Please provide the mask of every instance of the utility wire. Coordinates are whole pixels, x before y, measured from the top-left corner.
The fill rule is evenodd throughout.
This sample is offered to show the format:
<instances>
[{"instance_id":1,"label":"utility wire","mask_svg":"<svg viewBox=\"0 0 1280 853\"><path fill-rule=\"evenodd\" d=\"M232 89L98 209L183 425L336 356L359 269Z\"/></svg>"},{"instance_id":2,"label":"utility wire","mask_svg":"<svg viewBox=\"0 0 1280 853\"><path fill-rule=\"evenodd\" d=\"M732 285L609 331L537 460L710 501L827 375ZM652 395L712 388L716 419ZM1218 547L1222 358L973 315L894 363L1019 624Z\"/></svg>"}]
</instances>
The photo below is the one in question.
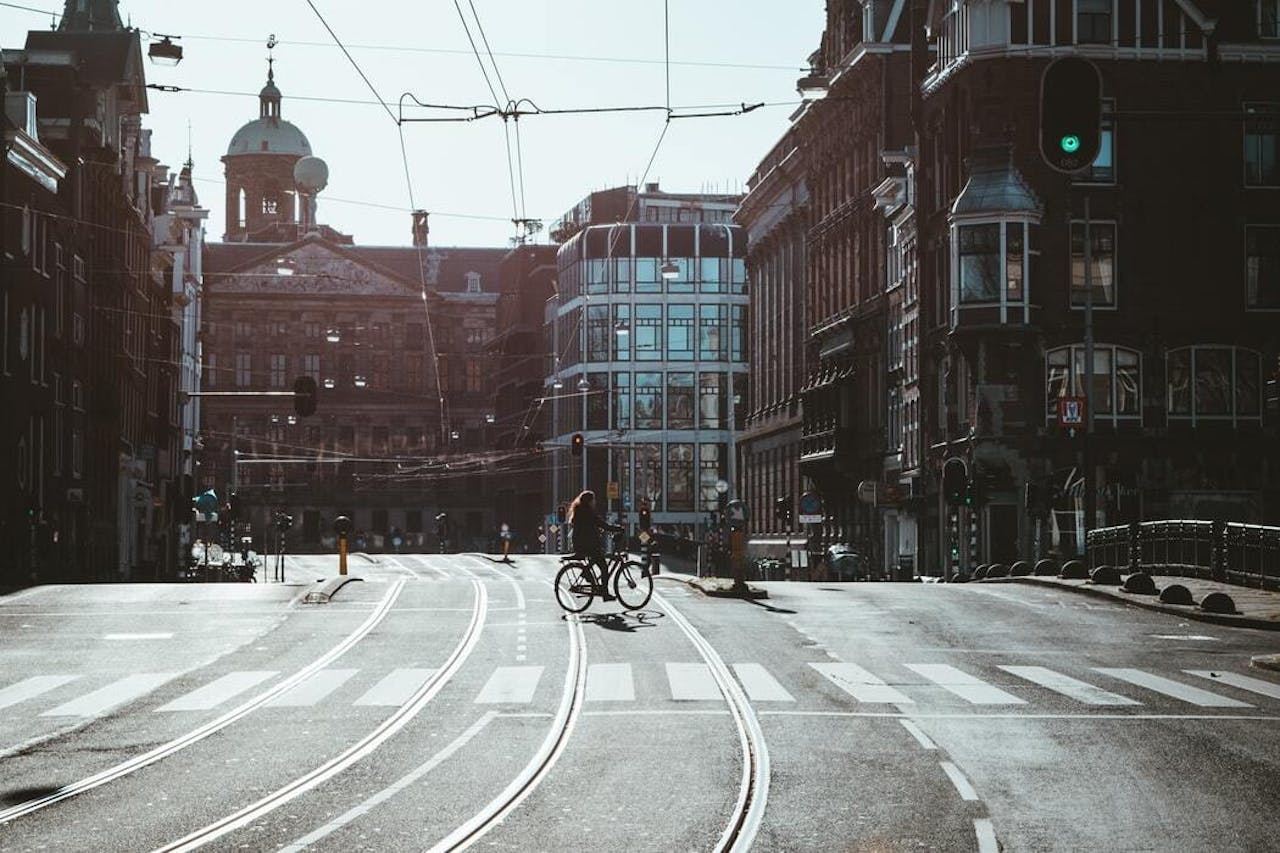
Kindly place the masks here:
<instances>
[{"instance_id":1,"label":"utility wire","mask_svg":"<svg viewBox=\"0 0 1280 853\"><path fill-rule=\"evenodd\" d=\"M394 122L398 123L395 115L387 105L371 82L320 12L311 0L306 1L317 17L347 58L378 101Z\"/></svg>"}]
</instances>

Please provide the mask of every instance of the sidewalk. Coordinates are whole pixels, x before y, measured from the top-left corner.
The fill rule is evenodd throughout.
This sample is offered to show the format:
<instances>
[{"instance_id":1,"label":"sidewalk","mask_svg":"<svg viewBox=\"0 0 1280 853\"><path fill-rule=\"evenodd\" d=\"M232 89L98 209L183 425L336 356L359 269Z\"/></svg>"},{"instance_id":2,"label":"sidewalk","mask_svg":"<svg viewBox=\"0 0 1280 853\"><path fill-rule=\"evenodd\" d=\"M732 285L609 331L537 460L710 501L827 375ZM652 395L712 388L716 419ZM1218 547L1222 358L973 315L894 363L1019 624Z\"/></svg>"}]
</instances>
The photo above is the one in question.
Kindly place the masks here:
<instances>
[{"instance_id":1,"label":"sidewalk","mask_svg":"<svg viewBox=\"0 0 1280 853\"><path fill-rule=\"evenodd\" d=\"M733 578L705 575L700 577L696 574L697 568L696 561L672 555L660 554L661 571L657 578L666 578L682 582L709 596L716 597L748 598L753 600L768 599L768 592L747 583L747 596L740 596L733 592Z\"/></svg>"}]
</instances>

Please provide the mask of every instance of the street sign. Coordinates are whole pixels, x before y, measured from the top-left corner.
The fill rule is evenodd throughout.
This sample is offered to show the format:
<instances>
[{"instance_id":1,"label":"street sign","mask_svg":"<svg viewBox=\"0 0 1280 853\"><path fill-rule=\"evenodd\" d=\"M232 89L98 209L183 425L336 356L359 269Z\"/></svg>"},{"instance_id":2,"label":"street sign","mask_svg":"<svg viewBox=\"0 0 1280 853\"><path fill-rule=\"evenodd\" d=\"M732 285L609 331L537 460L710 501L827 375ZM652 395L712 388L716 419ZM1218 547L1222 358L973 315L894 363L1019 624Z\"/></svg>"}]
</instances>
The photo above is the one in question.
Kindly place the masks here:
<instances>
[{"instance_id":1,"label":"street sign","mask_svg":"<svg viewBox=\"0 0 1280 853\"><path fill-rule=\"evenodd\" d=\"M621 494L620 489L620 483L617 481L609 481L607 484L606 494L608 500L615 500L619 499Z\"/></svg>"},{"instance_id":2,"label":"street sign","mask_svg":"<svg viewBox=\"0 0 1280 853\"><path fill-rule=\"evenodd\" d=\"M824 520L823 503L821 498L816 492L806 491L801 496L799 502L799 512L797 516L797 522L803 524L820 523Z\"/></svg>"},{"instance_id":3,"label":"street sign","mask_svg":"<svg viewBox=\"0 0 1280 853\"><path fill-rule=\"evenodd\" d=\"M549 532L553 533L557 533L559 529L559 525L555 524L551 524L548 528Z\"/></svg>"},{"instance_id":4,"label":"street sign","mask_svg":"<svg viewBox=\"0 0 1280 853\"><path fill-rule=\"evenodd\" d=\"M1078 427L1083 425L1086 417L1085 401L1084 397L1064 397L1059 399L1058 414L1059 425L1066 427Z\"/></svg>"},{"instance_id":5,"label":"street sign","mask_svg":"<svg viewBox=\"0 0 1280 853\"><path fill-rule=\"evenodd\" d=\"M715 483L715 488L718 493L724 495L729 489L729 484L725 479L720 479Z\"/></svg>"},{"instance_id":6,"label":"street sign","mask_svg":"<svg viewBox=\"0 0 1280 853\"><path fill-rule=\"evenodd\" d=\"M539 534L538 539L539 543L545 544L547 540L547 536L544 534Z\"/></svg>"},{"instance_id":7,"label":"street sign","mask_svg":"<svg viewBox=\"0 0 1280 853\"><path fill-rule=\"evenodd\" d=\"M879 486L878 482L869 480L862 480L857 487L857 497L862 503L872 504L876 503L879 491Z\"/></svg>"}]
</instances>

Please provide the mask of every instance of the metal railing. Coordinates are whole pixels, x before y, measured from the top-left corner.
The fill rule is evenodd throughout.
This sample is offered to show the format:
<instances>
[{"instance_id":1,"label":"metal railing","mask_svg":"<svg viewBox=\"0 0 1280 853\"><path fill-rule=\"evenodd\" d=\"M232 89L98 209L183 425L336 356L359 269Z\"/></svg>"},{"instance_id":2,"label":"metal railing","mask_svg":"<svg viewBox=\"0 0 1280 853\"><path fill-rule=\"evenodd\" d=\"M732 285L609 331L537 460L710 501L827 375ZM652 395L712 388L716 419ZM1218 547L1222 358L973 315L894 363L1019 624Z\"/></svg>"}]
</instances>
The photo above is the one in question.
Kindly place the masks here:
<instances>
[{"instance_id":1,"label":"metal railing","mask_svg":"<svg viewBox=\"0 0 1280 853\"><path fill-rule=\"evenodd\" d=\"M1124 571L1143 570L1153 574L1203 577L1243 585L1280 589L1280 527L1198 520L1165 520L1144 522L1092 530L1088 534L1088 561L1091 569L1101 565L1115 566Z\"/></svg>"}]
</instances>

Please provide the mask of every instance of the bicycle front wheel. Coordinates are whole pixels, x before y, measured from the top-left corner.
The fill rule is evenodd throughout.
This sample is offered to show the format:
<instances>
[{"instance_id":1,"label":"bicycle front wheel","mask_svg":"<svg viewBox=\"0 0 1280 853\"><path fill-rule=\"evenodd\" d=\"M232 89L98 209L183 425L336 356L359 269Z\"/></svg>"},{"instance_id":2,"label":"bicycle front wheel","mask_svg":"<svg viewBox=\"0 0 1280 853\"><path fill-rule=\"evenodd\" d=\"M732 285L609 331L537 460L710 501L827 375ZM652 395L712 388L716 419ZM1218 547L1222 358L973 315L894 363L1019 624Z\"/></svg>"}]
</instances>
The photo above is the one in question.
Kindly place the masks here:
<instances>
[{"instance_id":1,"label":"bicycle front wheel","mask_svg":"<svg viewBox=\"0 0 1280 853\"><path fill-rule=\"evenodd\" d=\"M594 597L594 588L591 577L586 566L582 564L568 563L561 568L555 577L555 592L557 601L564 610L571 613L579 613L589 607Z\"/></svg>"},{"instance_id":2,"label":"bicycle front wheel","mask_svg":"<svg viewBox=\"0 0 1280 853\"><path fill-rule=\"evenodd\" d=\"M614 575L614 594L625 609L636 610L645 606L650 600L653 590L653 580L646 566L638 561L629 561L616 568Z\"/></svg>"}]
</instances>

